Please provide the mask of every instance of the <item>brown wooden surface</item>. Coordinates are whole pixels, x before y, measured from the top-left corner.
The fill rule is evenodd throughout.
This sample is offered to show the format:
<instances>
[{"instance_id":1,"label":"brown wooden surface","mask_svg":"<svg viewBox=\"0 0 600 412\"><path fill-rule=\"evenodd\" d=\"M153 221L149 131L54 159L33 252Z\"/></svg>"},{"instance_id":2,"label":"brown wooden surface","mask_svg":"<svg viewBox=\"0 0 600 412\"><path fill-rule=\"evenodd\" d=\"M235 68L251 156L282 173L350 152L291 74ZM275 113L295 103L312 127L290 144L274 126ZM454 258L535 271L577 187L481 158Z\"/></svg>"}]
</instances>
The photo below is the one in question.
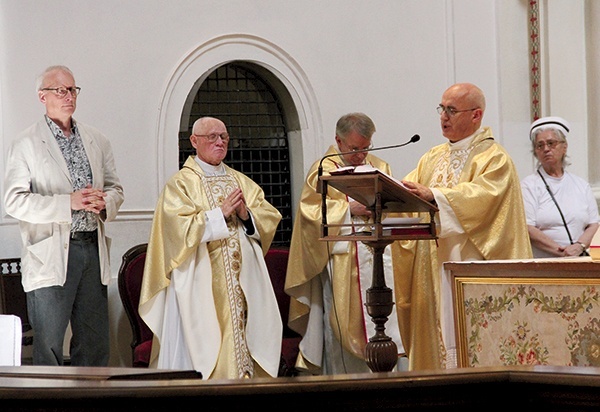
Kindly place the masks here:
<instances>
[{"instance_id":1,"label":"brown wooden surface","mask_svg":"<svg viewBox=\"0 0 600 412\"><path fill-rule=\"evenodd\" d=\"M438 211L437 207L430 203L425 201L407 190L395 180L380 172L374 173L360 173L344 175L330 176L321 176L322 180L326 181L328 185L351 197L366 206L373 206L375 203L375 193L381 193L381 200L386 211L391 212L428 212L431 210Z\"/></svg>"},{"instance_id":2,"label":"brown wooden surface","mask_svg":"<svg viewBox=\"0 0 600 412\"><path fill-rule=\"evenodd\" d=\"M379 171L374 172L337 175L327 175L319 177L323 183L324 190L330 190L329 187L338 190L371 209L373 216L373 223L369 231L357 232L350 235L330 235L328 228L354 227L354 224L328 224L324 215L321 240L332 241L368 241L422 239L433 239L437 236L433 216L439 209L433 204L425 201L409 191L402 185L389 176ZM430 223L411 224L404 227L400 225L392 225L394 229L387 229L386 225L381 223L383 213L401 213L403 212L409 213L418 212L429 212L431 216Z\"/></svg>"},{"instance_id":3,"label":"brown wooden surface","mask_svg":"<svg viewBox=\"0 0 600 412\"><path fill-rule=\"evenodd\" d=\"M587 261L572 261L567 258L561 258L550 260L510 261L466 262L450 262L444 263L444 269L450 271L458 276L469 276L496 277L509 271L513 272L515 277L600 277L600 261L595 261L591 260Z\"/></svg>"},{"instance_id":4,"label":"brown wooden surface","mask_svg":"<svg viewBox=\"0 0 600 412\"><path fill-rule=\"evenodd\" d=\"M368 207L375 205L375 194L380 193L383 208L385 212L426 212L438 210L436 206L423 200L406 189L396 181L388 176L380 172L375 172L371 173L362 173L339 175L321 176L321 179L330 186L348 195L357 201Z\"/></svg>"},{"instance_id":5,"label":"brown wooden surface","mask_svg":"<svg viewBox=\"0 0 600 412\"><path fill-rule=\"evenodd\" d=\"M600 368L537 367L468 368L434 371L381 373L241 380L205 381L197 379L171 379L165 374L166 379L146 380L112 380L111 377L141 373L155 373L155 370L124 368L97 368L20 366L0 368L0 407L2 411L32 411L36 410L73 411L157 411L168 410L241 411L275 409L287 411L308 411L317 409L328 411L428 411L435 410L480 411L492 408L498 410L591 411L600 409Z\"/></svg>"}]
</instances>

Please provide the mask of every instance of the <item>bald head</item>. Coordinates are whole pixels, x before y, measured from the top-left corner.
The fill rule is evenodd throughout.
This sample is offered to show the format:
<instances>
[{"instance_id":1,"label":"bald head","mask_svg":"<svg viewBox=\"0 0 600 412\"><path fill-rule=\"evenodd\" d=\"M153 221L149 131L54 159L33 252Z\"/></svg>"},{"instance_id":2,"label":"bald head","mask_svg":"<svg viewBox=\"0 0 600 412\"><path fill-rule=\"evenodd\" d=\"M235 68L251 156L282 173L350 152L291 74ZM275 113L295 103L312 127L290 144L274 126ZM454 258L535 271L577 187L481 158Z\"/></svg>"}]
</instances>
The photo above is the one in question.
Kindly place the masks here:
<instances>
[{"instance_id":1,"label":"bald head","mask_svg":"<svg viewBox=\"0 0 600 412\"><path fill-rule=\"evenodd\" d=\"M456 83L448 88L444 94L448 93L453 95L455 99L458 99L465 104L470 107L474 107L479 108L484 112L486 107L485 97L482 90L474 84L470 83Z\"/></svg>"},{"instance_id":2,"label":"bald head","mask_svg":"<svg viewBox=\"0 0 600 412\"><path fill-rule=\"evenodd\" d=\"M448 88L442 96L442 100L440 106L449 110L441 110L440 119L443 135L452 142L457 142L475 133L481 126L486 104L484 95L481 89L473 84L469 83L456 83Z\"/></svg>"},{"instance_id":3,"label":"bald head","mask_svg":"<svg viewBox=\"0 0 600 412\"><path fill-rule=\"evenodd\" d=\"M225 124L219 119L212 117L203 117L195 120L192 130L192 134L189 139L192 145L196 150L197 156L203 161L209 164L216 166L220 164L226 156L229 138Z\"/></svg>"},{"instance_id":4,"label":"bald head","mask_svg":"<svg viewBox=\"0 0 600 412\"><path fill-rule=\"evenodd\" d=\"M197 135L201 135L206 133L210 129L214 126L223 126L224 128L224 123L219 119L213 117L205 116L207 117L202 117L196 120L193 125L192 129L192 133Z\"/></svg>"}]
</instances>

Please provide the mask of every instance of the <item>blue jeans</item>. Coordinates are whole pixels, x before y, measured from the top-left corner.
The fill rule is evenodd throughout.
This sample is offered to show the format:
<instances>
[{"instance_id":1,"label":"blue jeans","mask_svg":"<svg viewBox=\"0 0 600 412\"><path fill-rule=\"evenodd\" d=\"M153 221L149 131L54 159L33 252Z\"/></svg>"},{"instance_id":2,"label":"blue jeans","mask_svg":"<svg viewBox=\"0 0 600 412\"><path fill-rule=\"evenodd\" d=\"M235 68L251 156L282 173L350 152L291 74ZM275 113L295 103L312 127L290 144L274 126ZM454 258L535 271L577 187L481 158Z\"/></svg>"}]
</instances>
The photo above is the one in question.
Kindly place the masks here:
<instances>
[{"instance_id":1,"label":"blue jeans","mask_svg":"<svg viewBox=\"0 0 600 412\"><path fill-rule=\"evenodd\" d=\"M71 239L69 250L66 281L64 285L41 288L27 293L28 318L33 328L33 365L64 365L63 344L67 327L71 321L72 338L70 344L70 362L72 366L107 366L109 357L109 333L107 287L101 283L97 239L75 240Z\"/></svg>"}]
</instances>

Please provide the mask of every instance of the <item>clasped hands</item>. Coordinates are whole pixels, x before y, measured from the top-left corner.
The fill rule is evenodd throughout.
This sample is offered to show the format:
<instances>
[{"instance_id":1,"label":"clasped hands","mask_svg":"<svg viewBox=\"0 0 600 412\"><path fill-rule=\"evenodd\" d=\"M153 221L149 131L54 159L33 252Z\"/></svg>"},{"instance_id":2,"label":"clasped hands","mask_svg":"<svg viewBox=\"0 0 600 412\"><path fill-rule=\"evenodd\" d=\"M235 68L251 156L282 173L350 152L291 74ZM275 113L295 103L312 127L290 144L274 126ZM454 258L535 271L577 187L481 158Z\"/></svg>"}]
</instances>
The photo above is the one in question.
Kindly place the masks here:
<instances>
[{"instance_id":1,"label":"clasped hands","mask_svg":"<svg viewBox=\"0 0 600 412\"><path fill-rule=\"evenodd\" d=\"M107 194L101 190L93 188L89 184L84 188L71 193L71 210L83 210L97 214L98 214L105 209L106 205L104 198Z\"/></svg>"},{"instance_id":2,"label":"clasped hands","mask_svg":"<svg viewBox=\"0 0 600 412\"><path fill-rule=\"evenodd\" d=\"M577 243L573 243L565 246L559 246L558 249L559 255L557 256L565 256L563 257L572 256L580 256L583 251L585 250L581 244Z\"/></svg>"},{"instance_id":3,"label":"clasped hands","mask_svg":"<svg viewBox=\"0 0 600 412\"><path fill-rule=\"evenodd\" d=\"M249 220L249 215L248 211L246 207L245 199L242 190L236 187L230 194L222 203L221 208L223 214L226 219L234 213L236 213L239 218L244 221Z\"/></svg>"}]
</instances>

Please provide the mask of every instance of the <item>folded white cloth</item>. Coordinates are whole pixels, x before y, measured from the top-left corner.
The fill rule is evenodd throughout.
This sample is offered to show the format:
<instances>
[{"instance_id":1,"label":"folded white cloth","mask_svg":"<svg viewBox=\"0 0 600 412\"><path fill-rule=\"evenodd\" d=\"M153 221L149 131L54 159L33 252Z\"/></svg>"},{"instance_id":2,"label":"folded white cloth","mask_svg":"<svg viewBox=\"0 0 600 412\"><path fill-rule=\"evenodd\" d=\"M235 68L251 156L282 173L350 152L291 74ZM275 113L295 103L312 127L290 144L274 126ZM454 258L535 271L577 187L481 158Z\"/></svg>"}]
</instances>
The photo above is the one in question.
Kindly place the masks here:
<instances>
[{"instance_id":1,"label":"folded white cloth","mask_svg":"<svg viewBox=\"0 0 600 412\"><path fill-rule=\"evenodd\" d=\"M12 315L0 315L0 366L21 366L22 332L22 325L21 320L18 316Z\"/></svg>"}]
</instances>

